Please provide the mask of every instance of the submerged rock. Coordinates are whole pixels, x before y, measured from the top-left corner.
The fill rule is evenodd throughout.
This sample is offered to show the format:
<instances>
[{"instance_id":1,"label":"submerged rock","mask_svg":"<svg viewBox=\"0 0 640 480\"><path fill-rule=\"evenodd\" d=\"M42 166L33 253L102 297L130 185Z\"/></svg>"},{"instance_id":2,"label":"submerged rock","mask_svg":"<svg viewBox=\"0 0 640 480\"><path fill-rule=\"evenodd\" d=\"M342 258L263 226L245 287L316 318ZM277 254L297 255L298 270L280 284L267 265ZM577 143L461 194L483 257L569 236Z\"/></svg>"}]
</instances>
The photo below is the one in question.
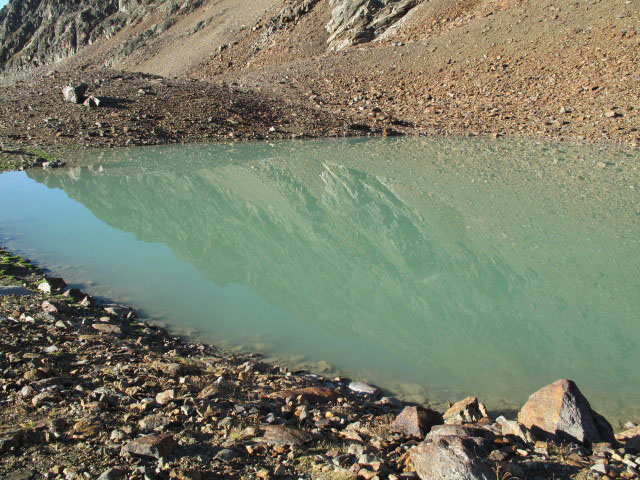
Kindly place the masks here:
<instances>
[{"instance_id":1,"label":"submerged rock","mask_svg":"<svg viewBox=\"0 0 640 480\"><path fill-rule=\"evenodd\" d=\"M615 442L612 428L605 418L592 410L589 403L572 380L561 379L544 387L531 395L518 414L518 421L534 432L543 432L567 440L585 444L601 442Z\"/></svg>"}]
</instances>

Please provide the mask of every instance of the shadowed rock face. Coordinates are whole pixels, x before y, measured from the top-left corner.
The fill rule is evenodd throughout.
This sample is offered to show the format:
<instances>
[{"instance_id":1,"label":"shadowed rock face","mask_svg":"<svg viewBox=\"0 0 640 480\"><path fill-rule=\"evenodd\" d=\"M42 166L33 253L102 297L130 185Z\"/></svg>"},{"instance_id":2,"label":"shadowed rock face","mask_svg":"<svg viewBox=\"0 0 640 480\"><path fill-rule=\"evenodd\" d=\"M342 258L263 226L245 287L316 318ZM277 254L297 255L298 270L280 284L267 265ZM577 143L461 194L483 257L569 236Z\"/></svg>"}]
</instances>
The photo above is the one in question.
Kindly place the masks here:
<instances>
[{"instance_id":1,"label":"shadowed rock face","mask_svg":"<svg viewBox=\"0 0 640 480\"><path fill-rule=\"evenodd\" d=\"M53 62L72 55L84 46L102 37L114 35L126 22L128 17L123 16L109 18L118 11L118 0L37 0L17 1L13 0L0 11L0 72L9 68L19 70Z\"/></svg>"}]
</instances>

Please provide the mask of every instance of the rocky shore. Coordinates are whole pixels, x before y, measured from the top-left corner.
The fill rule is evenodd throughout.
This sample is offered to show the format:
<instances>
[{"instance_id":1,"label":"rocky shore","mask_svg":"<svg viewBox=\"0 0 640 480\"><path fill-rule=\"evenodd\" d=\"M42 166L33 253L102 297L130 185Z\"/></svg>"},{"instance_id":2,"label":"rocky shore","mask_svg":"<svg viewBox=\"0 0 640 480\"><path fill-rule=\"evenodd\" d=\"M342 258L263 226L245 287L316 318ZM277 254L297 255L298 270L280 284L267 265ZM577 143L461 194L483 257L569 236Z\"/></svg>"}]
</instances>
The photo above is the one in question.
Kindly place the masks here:
<instances>
[{"instance_id":1,"label":"rocky shore","mask_svg":"<svg viewBox=\"0 0 640 480\"><path fill-rule=\"evenodd\" d=\"M0 477L7 480L52 479L170 479L189 480L225 478L298 479L481 479L640 478L640 427L628 422L626 431L615 435L608 421L593 411L573 381L559 380L533 394L515 419L496 418L476 397L465 398L444 412L383 396L379 388L347 378L327 378L262 362L258 354L229 354L213 347L185 341L145 322L126 306L103 303L76 289L68 288L62 279L48 277L29 262L2 249L0 269Z\"/></svg>"},{"instance_id":2,"label":"rocky shore","mask_svg":"<svg viewBox=\"0 0 640 480\"><path fill-rule=\"evenodd\" d=\"M76 68L61 72L45 69L24 79L6 84L0 97L0 170L27 168L47 162L62 162L67 153L79 149L221 141L262 140L354 136L372 134L389 134L398 132L350 122L347 116L329 113L292 100L242 90L237 84L220 82L215 83L184 79L169 79L153 75L92 68ZM100 99L99 107L65 101L62 92L65 86L87 84L87 95Z\"/></svg>"}]
</instances>

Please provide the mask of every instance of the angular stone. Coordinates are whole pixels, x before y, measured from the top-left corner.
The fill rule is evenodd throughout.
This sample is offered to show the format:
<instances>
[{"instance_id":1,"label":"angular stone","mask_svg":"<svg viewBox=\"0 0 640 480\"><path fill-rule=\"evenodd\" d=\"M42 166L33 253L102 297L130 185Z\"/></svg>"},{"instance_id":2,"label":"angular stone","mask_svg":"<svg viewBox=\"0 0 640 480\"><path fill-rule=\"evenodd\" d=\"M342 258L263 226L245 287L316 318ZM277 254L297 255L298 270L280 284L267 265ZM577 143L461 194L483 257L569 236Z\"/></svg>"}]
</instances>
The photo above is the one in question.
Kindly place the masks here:
<instances>
[{"instance_id":1,"label":"angular stone","mask_svg":"<svg viewBox=\"0 0 640 480\"><path fill-rule=\"evenodd\" d=\"M431 442L424 442L410 451L410 458L414 468L419 477L424 480L495 480L495 474L489 466L476 455L476 444L468 438L456 436L438 436Z\"/></svg>"},{"instance_id":2,"label":"angular stone","mask_svg":"<svg viewBox=\"0 0 640 480\"><path fill-rule=\"evenodd\" d=\"M70 298L75 302L82 300L85 296L83 292L78 289L72 288L67 290L61 294L65 297Z\"/></svg>"},{"instance_id":3,"label":"angular stone","mask_svg":"<svg viewBox=\"0 0 640 480\"><path fill-rule=\"evenodd\" d=\"M64 100L72 103L79 104L83 103L88 86L85 82L77 85L68 85L63 88L62 92Z\"/></svg>"},{"instance_id":4,"label":"angular stone","mask_svg":"<svg viewBox=\"0 0 640 480\"><path fill-rule=\"evenodd\" d=\"M39 407L47 403L55 403L60 400L60 396L53 392L42 392L42 393L35 395L32 400L33 407Z\"/></svg>"},{"instance_id":5,"label":"angular stone","mask_svg":"<svg viewBox=\"0 0 640 480\"><path fill-rule=\"evenodd\" d=\"M88 419L84 419L75 423L73 427L73 434L80 436L93 436L97 434L102 431L104 427L101 422L97 420Z\"/></svg>"},{"instance_id":6,"label":"angular stone","mask_svg":"<svg viewBox=\"0 0 640 480\"><path fill-rule=\"evenodd\" d=\"M445 424L455 424L474 423L488 416L485 406L479 402L477 397L468 397L456 403L443 414Z\"/></svg>"},{"instance_id":7,"label":"angular stone","mask_svg":"<svg viewBox=\"0 0 640 480\"><path fill-rule=\"evenodd\" d=\"M380 389L364 382L358 381L354 381L349 384L348 388L356 393L372 395L373 396L377 395L381 393Z\"/></svg>"},{"instance_id":8,"label":"angular stone","mask_svg":"<svg viewBox=\"0 0 640 480\"><path fill-rule=\"evenodd\" d=\"M161 429L166 427L172 423L171 418L161 415L150 415L140 420L138 424L141 430L146 430L144 431L152 430Z\"/></svg>"},{"instance_id":9,"label":"angular stone","mask_svg":"<svg viewBox=\"0 0 640 480\"><path fill-rule=\"evenodd\" d=\"M22 429L14 429L0 433L0 454L3 454L10 451L10 450L19 448L22 442L26 432Z\"/></svg>"},{"instance_id":10,"label":"angular stone","mask_svg":"<svg viewBox=\"0 0 640 480\"><path fill-rule=\"evenodd\" d=\"M276 392L269 395L269 398L276 398L285 399L289 397L296 397L301 396L314 403L325 401L333 401L339 398L339 393L332 389L324 387L307 387L305 388L301 388Z\"/></svg>"},{"instance_id":11,"label":"angular stone","mask_svg":"<svg viewBox=\"0 0 640 480\"><path fill-rule=\"evenodd\" d=\"M169 389L157 394L155 398L156 402L161 405L165 405L172 401L175 397L175 392L173 389Z\"/></svg>"},{"instance_id":12,"label":"angular stone","mask_svg":"<svg viewBox=\"0 0 640 480\"><path fill-rule=\"evenodd\" d=\"M624 445L626 450L631 451L636 453L640 453L640 426L637 426L626 430L615 435L616 440L621 441Z\"/></svg>"},{"instance_id":13,"label":"angular stone","mask_svg":"<svg viewBox=\"0 0 640 480\"><path fill-rule=\"evenodd\" d=\"M313 436L309 432L292 427L280 425L272 425L264 427L264 434L261 440L265 443L276 445L291 445L300 446L313 440Z\"/></svg>"},{"instance_id":14,"label":"angular stone","mask_svg":"<svg viewBox=\"0 0 640 480\"><path fill-rule=\"evenodd\" d=\"M34 472L29 469L18 469L8 473L7 473L3 480L30 480L34 478Z\"/></svg>"},{"instance_id":15,"label":"angular stone","mask_svg":"<svg viewBox=\"0 0 640 480\"><path fill-rule=\"evenodd\" d=\"M518 414L518 421L537 435L544 433L567 440L587 444L602 442L615 442L612 426L603 417L592 410L589 403L572 380L561 379L544 387L531 395Z\"/></svg>"},{"instance_id":16,"label":"angular stone","mask_svg":"<svg viewBox=\"0 0 640 480\"><path fill-rule=\"evenodd\" d=\"M219 388L213 385L210 385L203 388L198 395L197 398L202 399L209 398L217 396L220 392Z\"/></svg>"},{"instance_id":17,"label":"angular stone","mask_svg":"<svg viewBox=\"0 0 640 480\"><path fill-rule=\"evenodd\" d=\"M84 100L83 105L90 108L96 108L100 106L101 100L97 97L91 95Z\"/></svg>"},{"instance_id":18,"label":"angular stone","mask_svg":"<svg viewBox=\"0 0 640 480\"><path fill-rule=\"evenodd\" d=\"M406 406L391 424L393 430L406 436L413 437L420 439L424 438L434 425L442 424L443 418L441 414L433 410L414 406Z\"/></svg>"},{"instance_id":19,"label":"angular stone","mask_svg":"<svg viewBox=\"0 0 640 480\"><path fill-rule=\"evenodd\" d=\"M500 416L496 419L496 423L500 424L502 435L507 436L514 436L521 439L524 443L533 443L535 440L533 436L529 430L520 423L516 421L507 420L504 416Z\"/></svg>"},{"instance_id":20,"label":"angular stone","mask_svg":"<svg viewBox=\"0 0 640 480\"><path fill-rule=\"evenodd\" d=\"M188 373L186 366L176 362L168 363L154 361L150 367L155 370L159 371L171 377L175 378L184 375Z\"/></svg>"},{"instance_id":21,"label":"angular stone","mask_svg":"<svg viewBox=\"0 0 640 480\"><path fill-rule=\"evenodd\" d=\"M172 453L176 445L172 435L147 435L138 438L127 443L123 448L123 452L141 456L159 458L164 457Z\"/></svg>"},{"instance_id":22,"label":"angular stone","mask_svg":"<svg viewBox=\"0 0 640 480\"><path fill-rule=\"evenodd\" d=\"M94 323L93 325L92 323L92 328L99 331L103 333L107 333L120 334L123 332L119 326L107 323Z\"/></svg>"},{"instance_id":23,"label":"angular stone","mask_svg":"<svg viewBox=\"0 0 640 480\"><path fill-rule=\"evenodd\" d=\"M50 286L53 291L62 291L67 285L65 281L62 278L58 277L46 277L46 281Z\"/></svg>"},{"instance_id":24,"label":"angular stone","mask_svg":"<svg viewBox=\"0 0 640 480\"><path fill-rule=\"evenodd\" d=\"M116 468L110 468L102 473L98 478L98 480L119 480L125 477L125 473L123 470Z\"/></svg>"},{"instance_id":25,"label":"angular stone","mask_svg":"<svg viewBox=\"0 0 640 480\"><path fill-rule=\"evenodd\" d=\"M482 441L482 446L488 447L495 440L496 436L493 432L487 429L473 426L468 426L444 424L442 425L435 425L427 435L425 440L434 439L438 436L456 436L467 437L475 439L478 444L481 439Z\"/></svg>"},{"instance_id":26,"label":"angular stone","mask_svg":"<svg viewBox=\"0 0 640 480\"><path fill-rule=\"evenodd\" d=\"M240 455L237 451L232 449L225 448L220 450L216 453L215 458L228 462L236 458Z\"/></svg>"}]
</instances>

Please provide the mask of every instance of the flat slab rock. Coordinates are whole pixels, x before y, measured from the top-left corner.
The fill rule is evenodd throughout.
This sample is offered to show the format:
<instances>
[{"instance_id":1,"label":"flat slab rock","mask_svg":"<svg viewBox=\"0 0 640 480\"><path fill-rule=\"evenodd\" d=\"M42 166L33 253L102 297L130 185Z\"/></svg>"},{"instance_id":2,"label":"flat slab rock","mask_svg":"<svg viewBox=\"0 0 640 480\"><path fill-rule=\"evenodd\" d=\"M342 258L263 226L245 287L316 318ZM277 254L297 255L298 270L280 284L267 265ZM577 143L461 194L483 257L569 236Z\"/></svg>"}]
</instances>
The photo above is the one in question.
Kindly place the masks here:
<instances>
[{"instance_id":1,"label":"flat slab rock","mask_svg":"<svg viewBox=\"0 0 640 480\"><path fill-rule=\"evenodd\" d=\"M123 446L123 452L146 457L161 458L172 453L176 445L172 435L146 435L133 440Z\"/></svg>"},{"instance_id":2,"label":"flat slab rock","mask_svg":"<svg viewBox=\"0 0 640 480\"><path fill-rule=\"evenodd\" d=\"M33 295L35 293L22 287L16 286L0 286L0 297L13 295L14 296L22 296Z\"/></svg>"},{"instance_id":3,"label":"flat slab rock","mask_svg":"<svg viewBox=\"0 0 640 480\"><path fill-rule=\"evenodd\" d=\"M295 397L302 396L315 403L323 401L334 401L339 397L339 393L332 389L325 387L307 387L280 391L269 394L269 398L276 398L285 399L291 397Z\"/></svg>"},{"instance_id":4,"label":"flat slab rock","mask_svg":"<svg viewBox=\"0 0 640 480\"><path fill-rule=\"evenodd\" d=\"M542 388L531 395L518 414L518 421L535 434L546 433L567 440L585 444L604 442L616 443L612 428L605 418L592 410L589 403L572 380L561 379Z\"/></svg>"},{"instance_id":5,"label":"flat slab rock","mask_svg":"<svg viewBox=\"0 0 640 480\"><path fill-rule=\"evenodd\" d=\"M374 386L364 382L358 381L354 381L349 384L348 388L353 391L360 394L366 394L374 396L382 392L380 389Z\"/></svg>"},{"instance_id":6,"label":"flat slab rock","mask_svg":"<svg viewBox=\"0 0 640 480\"><path fill-rule=\"evenodd\" d=\"M272 425L264 427L264 434L260 439L262 442L274 445L290 445L299 446L311 442L314 438L312 434L306 431L291 427L280 425Z\"/></svg>"},{"instance_id":7,"label":"flat slab rock","mask_svg":"<svg viewBox=\"0 0 640 480\"><path fill-rule=\"evenodd\" d=\"M496 476L492 469L476 454L477 444L471 439L464 437L452 435L436 436L431 442L424 442L411 450L410 457L415 471L422 480L495 480Z\"/></svg>"}]
</instances>

